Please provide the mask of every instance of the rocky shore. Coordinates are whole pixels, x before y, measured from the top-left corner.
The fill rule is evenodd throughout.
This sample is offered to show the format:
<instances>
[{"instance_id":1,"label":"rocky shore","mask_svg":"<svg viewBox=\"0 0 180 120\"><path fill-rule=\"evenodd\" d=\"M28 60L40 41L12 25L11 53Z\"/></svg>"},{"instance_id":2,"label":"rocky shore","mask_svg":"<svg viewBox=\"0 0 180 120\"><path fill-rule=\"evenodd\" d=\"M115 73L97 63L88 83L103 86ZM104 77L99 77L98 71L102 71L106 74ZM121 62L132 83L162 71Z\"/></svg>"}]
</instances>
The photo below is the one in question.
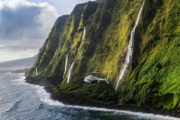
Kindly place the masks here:
<instances>
[{"instance_id":1,"label":"rocky shore","mask_svg":"<svg viewBox=\"0 0 180 120\"><path fill-rule=\"evenodd\" d=\"M43 86L44 86L46 91L50 93L51 93L51 97L53 100L57 100L65 104L77 105L82 106L96 107L112 109L121 110L125 110L134 112L138 112L149 113L162 115L167 116L171 116L180 118L180 112L179 114L178 110L171 111L167 111L162 109L157 109L150 106L143 107L139 107L127 105L119 106L121 105L109 104L105 104L97 103L91 100L89 100L85 98L79 94L74 94L62 92L55 90L53 85L48 84L50 83L40 82L41 81L31 77L27 77L26 80L27 83Z\"/></svg>"}]
</instances>

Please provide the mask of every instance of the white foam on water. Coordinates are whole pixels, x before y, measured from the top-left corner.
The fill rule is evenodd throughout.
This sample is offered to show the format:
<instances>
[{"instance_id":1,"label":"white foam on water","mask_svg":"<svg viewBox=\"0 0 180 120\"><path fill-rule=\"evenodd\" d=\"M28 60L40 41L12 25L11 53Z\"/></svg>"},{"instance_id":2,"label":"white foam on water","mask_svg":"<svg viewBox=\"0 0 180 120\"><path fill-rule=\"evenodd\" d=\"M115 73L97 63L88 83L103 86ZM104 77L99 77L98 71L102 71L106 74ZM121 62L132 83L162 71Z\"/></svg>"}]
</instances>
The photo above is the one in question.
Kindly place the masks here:
<instances>
[{"instance_id":1,"label":"white foam on water","mask_svg":"<svg viewBox=\"0 0 180 120\"><path fill-rule=\"evenodd\" d=\"M131 115L138 116L153 120L180 120L180 118L178 118L167 116L154 114L139 112L134 112L123 110L110 109L104 108L91 107L85 106L71 105L67 105L62 103L58 101L52 100L49 93L47 93L44 89L44 87L38 87L38 95L40 96L40 100L45 103L49 105L52 105L62 107L70 108L81 109L93 111L98 111L109 112L113 112L119 114L117 113L122 114L127 114Z\"/></svg>"},{"instance_id":2,"label":"white foam on water","mask_svg":"<svg viewBox=\"0 0 180 120\"><path fill-rule=\"evenodd\" d=\"M37 91L36 92L40 98L40 101L44 103L47 103L49 105L62 105L64 104L59 102L55 100L52 100L51 98L51 94L47 92L46 91L43 86L36 85L27 83L26 84L25 77L26 79L25 74L17 74L21 77L18 79L12 81L16 82L16 84L28 85L29 86L32 88L33 88ZM12 72L11 74L13 74Z\"/></svg>"},{"instance_id":3,"label":"white foam on water","mask_svg":"<svg viewBox=\"0 0 180 120\"><path fill-rule=\"evenodd\" d=\"M111 112L120 113L127 114L131 115L138 116L153 120L180 120L180 118L179 118L168 116L154 114L139 112L134 112L123 110L110 109L104 108L91 107L85 106L77 106L69 105L65 105L65 107L74 108L78 108L86 110L97 111Z\"/></svg>"},{"instance_id":4,"label":"white foam on water","mask_svg":"<svg viewBox=\"0 0 180 120\"><path fill-rule=\"evenodd\" d=\"M46 92L47 91L43 88L45 87L40 86L42 87L37 86L39 87L36 86L37 89L38 87L37 92L38 96L40 96L41 103L42 102L47 103L49 105L58 105L62 106L64 104L62 103L51 99L51 97L50 93Z\"/></svg>"},{"instance_id":5,"label":"white foam on water","mask_svg":"<svg viewBox=\"0 0 180 120\"><path fill-rule=\"evenodd\" d=\"M16 74L20 77L17 79L12 80L17 83L15 84L22 84L31 86L31 85L25 82L25 77L26 79L25 74L26 73L8 73L11 74Z\"/></svg>"}]
</instances>

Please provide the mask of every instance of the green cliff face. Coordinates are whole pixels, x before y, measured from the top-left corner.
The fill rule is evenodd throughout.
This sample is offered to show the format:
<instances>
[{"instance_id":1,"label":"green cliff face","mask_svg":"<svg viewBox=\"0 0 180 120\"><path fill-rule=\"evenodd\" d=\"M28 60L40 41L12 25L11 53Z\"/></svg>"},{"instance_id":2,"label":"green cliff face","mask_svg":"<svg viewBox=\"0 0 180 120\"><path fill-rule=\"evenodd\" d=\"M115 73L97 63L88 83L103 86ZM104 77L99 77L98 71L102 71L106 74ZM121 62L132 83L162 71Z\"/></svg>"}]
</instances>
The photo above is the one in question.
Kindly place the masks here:
<instances>
[{"instance_id":1,"label":"green cliff face","mask_svg":"<svg viewBox=\"0 0 180 120\"><path fill-rule=\"evenodd\" d=\"M62 38L62 32L63 32L66 21L67 20L69 16L67 15L59 17L53 27L51 32L50 33L48 38L45 42L43 46L39 51L39 53L37 57L37 59L32 69L30 70L29 75L33 76L33 77L37 76L36 73L36 69L41 73L42 70L46 68L46 67L50 62L53 57L54 56L59 44L61 44Z\"/></svg>"},{"instance_id":2,"label":"green cliff face","mask_svg":"<svg viewBox=\"0 0 180 120\"><path fill-rule=\"evenodd\" d=\"M119 96L119 103L122 104L126 103L129 104L136 104L140 106L147 105L152 105L158 108L162 108L170 110L172 109L176 109L180 110L180 63L180 35L179 17L178 14L180 9L179 7L180 1L178 0L172 1L174 0L147 0L145 6L144 11L137 35L138 49L137 53L136 62L133 71L131 72L123 83L121 88L122 88L121 92Z\"/></svg>"},{"instance_id":3,"label":"green cliff face","mask_svg":"<svg viewBox=\"0 0 180 120\"><path fill-rule=\"evenodd\" d=\"M134 40L134 48L132 60L132 64L129 64L128 71L120 83L119 91L115 93L114 88L117 78L125 60L126 54L131 32L142 4L143 0L103 0L103 2L90 2L76 6L70 16L63 16L58 19L44 45L39 52L39 56L34 66L27 76L35 78L39 81L51 83L57 90L65 93L76 94L87 100L98 103L122 105L130 105L138 107L152 106L154 108L169 110L180 110L180 50L180 44L179 9L180 0L146 0L145 3L139 24L136 30ZM108 78L110 82L110 86L105 83L85 84L84 81L84 77L93 74L101 78ZM70 69L73 71L69 80L69 73ZM68 79L70 83L66 83ZM72 68L73 61L74 63Z\"/></svg>"}]
</instances>

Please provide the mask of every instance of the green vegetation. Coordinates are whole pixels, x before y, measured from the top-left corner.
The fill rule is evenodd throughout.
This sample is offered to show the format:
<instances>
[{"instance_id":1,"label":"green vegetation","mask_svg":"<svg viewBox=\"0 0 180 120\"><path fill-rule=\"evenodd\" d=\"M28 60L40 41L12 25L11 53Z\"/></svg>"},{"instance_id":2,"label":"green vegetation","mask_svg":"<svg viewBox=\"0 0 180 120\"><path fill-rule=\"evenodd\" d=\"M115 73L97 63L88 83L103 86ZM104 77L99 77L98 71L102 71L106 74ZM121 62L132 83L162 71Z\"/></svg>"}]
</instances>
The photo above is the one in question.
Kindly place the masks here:
<instances>
[{"instance_id":1,"label":"green vegetation","mask_svg":"<svg viewBox=\"0 0 180 120\"><path fill-rule=\"evenodd\" d=\"M161 108L169 110L176 109L180 109L180 86L180 69L180 59L179 55L180 51L180 39L179 34L180 36L179 20L178 11L179 11L178 7L179 1L163 0L165 1L157 1L159 2L151 1L147 1L145 8L144 15L141 24L139 32L140 32L140 49L141 49L139 57L139 63L137 66L127 79L122 86L122 90L120 95L120 99L119 103L122 104L126 103L129 104L136 104L139 106L152 105L157 108ZM154 3L152 7L150 3Z\"/></svg>"},{"instance_id":2,"label":"green vegetation","mask_svg":"<svg viewBox=\"0 0 180 120\"><path fill-rule=\"evenodd\" d=\"M179 20L180 2L179 0L146 0L142 15L135 37L135 46L133 56L133 62L126 76L122 82L118 92L113 91L114 82L118 75L125 57L131 30L134 25L137 15L142 4L142 0L103 0L103 2L90 2L82 4L76 6L70 16L60 17L54 26L48 38L41 49L36 63L27 76L36 78L41 80L47 81L58 89L60 92L74 94L82 97L90 101L103 104L128 105L128 106L145 107L152 106L153 108L167 110L180 110L180 35L180 24ZM76 55L77 58L77 63L75 66L73 77L69 84L66 84L68 71L64 79L63 76L65 65L65 59L67 53L69 54L68 69L69 69ZM96 72L96 76L104 78L108 77L111 85L108 85L104 83L86 84L83 81L85 76L92 74L94 72ZM86 25L87 31L85 39L82 41L83 30ZM35 68L38 67L39 74L35 76Z\"/></svg>"},{"instance_id":3,"label":"green vegetation","mask_svg":"<svg viewBox=\"0 0 180 120\"><path fill-rule=\"evenodd\" d=\"M114 92L114 89L110 86L104 83L88 84L78 84L75 82L71 82L73 83L60 85L60 91L62 91L64 93L69 93L74 94L80 96L86 100L93 102L100 103L100 104L115 105L113 104L117 103L117 93Z\"/></svg>"}]
</instances>

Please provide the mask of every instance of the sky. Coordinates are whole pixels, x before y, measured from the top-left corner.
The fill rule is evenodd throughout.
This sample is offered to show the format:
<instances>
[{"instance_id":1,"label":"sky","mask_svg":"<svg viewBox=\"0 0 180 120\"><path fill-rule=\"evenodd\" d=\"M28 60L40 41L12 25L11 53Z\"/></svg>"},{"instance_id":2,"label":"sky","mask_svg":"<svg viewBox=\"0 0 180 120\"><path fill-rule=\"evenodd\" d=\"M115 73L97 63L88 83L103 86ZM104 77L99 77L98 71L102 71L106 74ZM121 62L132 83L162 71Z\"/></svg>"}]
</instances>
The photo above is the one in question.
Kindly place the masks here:
<instances>
[{"instance_id":1,"label":"sky","mask_svg":"<svg viewBox=\"0 0 180 120\"><path fill-rule=\"evenodd\" d=\"M56 19L60 16L66 14L70 14L76 4L86 2L90 0L0 0L0 62L8 61L22 58L31 57L37 55L38 52L43 43L46 39Z\"/></svg>"}]
</instances>

